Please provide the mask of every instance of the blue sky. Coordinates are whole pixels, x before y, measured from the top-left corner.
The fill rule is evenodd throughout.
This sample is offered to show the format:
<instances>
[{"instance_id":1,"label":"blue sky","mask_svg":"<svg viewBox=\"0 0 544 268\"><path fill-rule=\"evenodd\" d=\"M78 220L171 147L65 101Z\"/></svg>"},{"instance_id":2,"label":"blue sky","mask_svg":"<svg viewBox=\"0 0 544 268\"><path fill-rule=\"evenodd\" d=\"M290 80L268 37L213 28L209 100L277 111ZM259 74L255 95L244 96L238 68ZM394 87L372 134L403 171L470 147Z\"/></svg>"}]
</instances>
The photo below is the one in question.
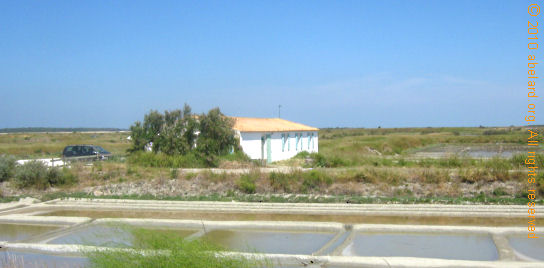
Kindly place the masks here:
<instances>
[{"instance_id":1,"label":"blue sky","mask_svg":"<svg viewBox=\"0 0 544 268\"><path fill-rule=\"evenodd\" d=\"M527 38L527 1L116 1L0 1L0 121L0 127L128 127L151 109L163 110L181 108L186 102L199 114L217 106L227 115L255 117L276 117L279 103L284 118L318 127L378 127L479 126L522 125L526 106Z\"/></svg>"}]
</instances>

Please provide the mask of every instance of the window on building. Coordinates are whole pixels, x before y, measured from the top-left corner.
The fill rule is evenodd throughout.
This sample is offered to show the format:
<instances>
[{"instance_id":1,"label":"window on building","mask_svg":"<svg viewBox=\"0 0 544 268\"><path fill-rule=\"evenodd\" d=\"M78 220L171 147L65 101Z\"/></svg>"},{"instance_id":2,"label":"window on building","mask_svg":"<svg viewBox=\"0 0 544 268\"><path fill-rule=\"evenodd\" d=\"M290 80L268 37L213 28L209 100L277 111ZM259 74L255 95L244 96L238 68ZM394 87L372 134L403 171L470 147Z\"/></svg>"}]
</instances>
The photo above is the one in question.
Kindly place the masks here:
<instances>
[{"instance_id":1,"label":"window on building","mask_svg":"<svg viewBox=\"0 0 544 268\"><path fill-rule=\"evenodd\" d=\"M300 149L298 150L302 151L303 149L303 134L301 133L299 133L299 143L300 143L299 147Z\"/></svg>"},{"instance_id":2,"label":"window on building","mask_svg":"<svg viewBox=\"0 0 544 268\"><path fill-rule=\"evenodd\" d=\"M282 152L286 151L285 150L286 138L286 134L281 134L282 146Z\"/></svg>"},{"instance_id":3,"label":"window on building","mask_svg":"<svg viewBox=\"0 0 544 268\"><path fill-rule=\"evenodd\" d=\"M290 136L291 135L287 134L287 139L286 137L287 141L287 148L288 146L287 150L290 151Z\"/></svg>"},{"instance_id":4,"label":"window on building","mask_svg":"<svg viewBox=\"0 0 544 268\"><path fill-rule=\"evenodd\" d=\"M295 151L298 151L299 145L299 134L297 133L295 133L295 140L296 138L295 145Z\"/></svg>"}]
</instances>

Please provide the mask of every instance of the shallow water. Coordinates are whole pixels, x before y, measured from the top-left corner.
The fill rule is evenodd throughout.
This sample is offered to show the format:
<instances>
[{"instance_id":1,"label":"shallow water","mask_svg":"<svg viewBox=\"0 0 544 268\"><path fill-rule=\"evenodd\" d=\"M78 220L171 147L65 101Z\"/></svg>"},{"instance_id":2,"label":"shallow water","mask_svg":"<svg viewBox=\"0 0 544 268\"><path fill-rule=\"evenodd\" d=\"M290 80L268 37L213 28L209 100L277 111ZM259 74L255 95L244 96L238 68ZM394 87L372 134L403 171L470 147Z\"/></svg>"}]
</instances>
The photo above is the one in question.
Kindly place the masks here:
<instances>
[{"instance_id":1,"label":"shallow water","mask_svg":"<svg viewBox=\"0 0 544 268\"><path fill-rule=\"evenodd\" d=\"M498 253L491 237L483 235L460 235L438 234L395 233L362 233L355 236L353 242L343 250L342 255L347 256L371 256L388 257L392 256L399 257L410 257L433 258L449 259L491 261L498 259Z\"/></svg>"},{"instance_id":2,"label":"shallow water","mask_svg":"<svg viewBox=\"0 0 544 268\"><path fill-rule=\"evenodd\" d=\"M272 253L299 254L310 254L318 250L334 237L335 233L318 233L296 232L255 231L221 230L213 230L204 235L203 239L232 250L249 252Z\"/></svg>"},{"instance_id":3,"label":"shallow water","mask_svg":"<svg viewBox=\"0 0 544 268\"><path fill-rule=\"evenodd\" d=\"M486 217L456 217L434 216L376 216L368 215L364 216L360 215L314 215L267 213L231 213L209 212L166 211L102 210L55 210L57 211L47 212L37 215L44 216L71 216L97 218L145 218L168 219L190 219L205 220L228 221L304 221L327 222L335 222L357 224L363 223L370 224L399 224L422 225L458 225L481 226L526 226L525 218L508 218ZM538 224L542 226L544 222L540 221Z\"/></svg>"},{"instance_id":4,"label":"shallow water","mask_svg":"<svg viewBox=\"0 0 544 268\"><path fill-rule=\"evenodd\" d=\"M543 237L532 239L525 237L509 237L509 243L513 249L522 254L531 258L539 260L544 262L544 241Z\"/></svg>"},{"instance_id":5,"label":"shallow water","mask_svg":"<svg viewBox=\"0 0 544 268\"><path fill-rule=\"evenodd\" d=\"M20 240L29 238L35 235L43 234L44 233L62 228L57 226L39 225L35 225L13 224L0 224L0 241L7 241L12 242Z\"/></svg>"},{"instance_id":6,"label":"shallow water","mask_svg":"<svg viewBox=\"0 0 544 268\"><path fill-rule=\"evenodd\" d=\"M131 232L129 227L110 224L97 224L95 225L91 225L49 241L50 244L77 244L110 247L132 247L134 242L134 237ZM186 237L196 232L196 230L178 229L152 229L158 232L167 231L179 236L181 238Z\"/></svg>"},{"instance_id":7,"label":"shallow water","mask_svg":"<svg viewBox=\"0 0 544 268\"><path fill-rule=\"evenodd\" d=\"M84 267L88 265L89 263L87 259L82 257L70 257L50 255L43 254L22 252L12 251L4 251L0 250L0 267L12 267L39 268L50 267L61 268Z\"/></svg>"}]
</instances>

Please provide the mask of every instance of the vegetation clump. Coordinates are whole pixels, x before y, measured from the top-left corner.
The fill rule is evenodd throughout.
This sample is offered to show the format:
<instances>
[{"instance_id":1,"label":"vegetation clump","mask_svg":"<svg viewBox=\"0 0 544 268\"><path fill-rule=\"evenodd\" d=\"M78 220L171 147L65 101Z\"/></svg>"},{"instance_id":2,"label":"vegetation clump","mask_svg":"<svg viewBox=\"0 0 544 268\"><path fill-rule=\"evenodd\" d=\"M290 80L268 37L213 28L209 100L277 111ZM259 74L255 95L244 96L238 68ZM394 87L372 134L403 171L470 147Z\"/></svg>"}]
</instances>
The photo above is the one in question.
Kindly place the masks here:
<instances>
[{"instance_id":1,"label":"vegetation clump","mask_svg":"<svg viewBox=\"0 0 544 268\"><path fill-rule=\"evenodd\" d=\"M76 183L77 179L67 168L60 169L56 167L49 167L44 163L37 161L29 161L16 168L16 171L14 177L15 183L19 188L32 187L40 189L45 189L51 186L53 186Z\"/></svg>"},{"instance_id":2,"label":"vegetation clump","mask_svg":"<svg viewBox=\"0 0 544 268\"><path fill-rule=\"evenodd\" d=\"M235 256L231 256L221 253L225 250L218 246L203 240L186 240L174 231L167 232L136 228L132 228L131 232L134 237L134 245L130 251L124 250L119 250L91 251L85 253L89 259L90 263L90 267L98 268L137 267L156 267L167 268L171 267L214 268L224 267L229 268L238 268L265 267L264 262L242 257Z\"/></svg>"},{"instance_id":3,"label":"vegetation clump","mask_svg":"<svg viewBox=\"0 0 544 268\"><path fill-rule=\"evenodd\" d=\"M236 184L239 189L243 192L249 194L254 194L256 191L256 184L255 184L257 179L255 174L243 174L238 180Z\"/></svg>"},{"instance_id":4,"label":"vegetation clump","mask_svg":"<svg viewBox=\"0 0 544 268\"><path fill-rule=\"evenodd\" d=\"M303 192L307 192L311 190L315 190L318 189L323 186L331 185L333 181L331 177L324 173L315 170L311 170L313 171L303 173L303 178L301 191Z\"/></svg>"},{"instance_id":5,"label":"vegetation clump","mask_svg":"<svg viewBox=\"0 0 544 268\"><path fill-rule=\"evenodd\" d=\"M14 157L13 156L5 155L0 155L0 182L5 181L12 177L14 174L16 161Z\"/></svg>"},{"instance_id":6,"label":"vegetation clump","mask_svg":"<svg viewBox=\"0 0 544 268\"><path fill-rule=\"evenodd\" d=\"M286 193L288 193L292 191L292 187L293 187L296 181L295 180L295 176L292 174L283 173L279 172L272 172L269 174L269 178L270 184L274 190L275 191L282 191Z\"/></svg>"}]
</instances>

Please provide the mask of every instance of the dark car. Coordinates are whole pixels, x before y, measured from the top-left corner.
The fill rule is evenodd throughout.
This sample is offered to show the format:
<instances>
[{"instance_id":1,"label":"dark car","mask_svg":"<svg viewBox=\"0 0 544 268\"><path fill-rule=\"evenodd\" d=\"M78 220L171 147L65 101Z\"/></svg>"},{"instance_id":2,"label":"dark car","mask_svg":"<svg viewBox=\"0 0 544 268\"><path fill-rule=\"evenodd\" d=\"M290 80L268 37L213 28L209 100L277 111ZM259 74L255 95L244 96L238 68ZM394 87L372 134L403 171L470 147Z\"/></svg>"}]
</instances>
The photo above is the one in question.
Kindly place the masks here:
<instances>
[{"instance_id":1,"label":"dark car","mask_svg":"<svg viewBox=\"0 0 544 268\"><path fill-rule=\"evenodd\" d=\"M62 156L65 161L82 160L103 160L107 159L112 156L112 154L99 146L93 145L69 145L64 148Z\"/></svg>"}]
</instances>

